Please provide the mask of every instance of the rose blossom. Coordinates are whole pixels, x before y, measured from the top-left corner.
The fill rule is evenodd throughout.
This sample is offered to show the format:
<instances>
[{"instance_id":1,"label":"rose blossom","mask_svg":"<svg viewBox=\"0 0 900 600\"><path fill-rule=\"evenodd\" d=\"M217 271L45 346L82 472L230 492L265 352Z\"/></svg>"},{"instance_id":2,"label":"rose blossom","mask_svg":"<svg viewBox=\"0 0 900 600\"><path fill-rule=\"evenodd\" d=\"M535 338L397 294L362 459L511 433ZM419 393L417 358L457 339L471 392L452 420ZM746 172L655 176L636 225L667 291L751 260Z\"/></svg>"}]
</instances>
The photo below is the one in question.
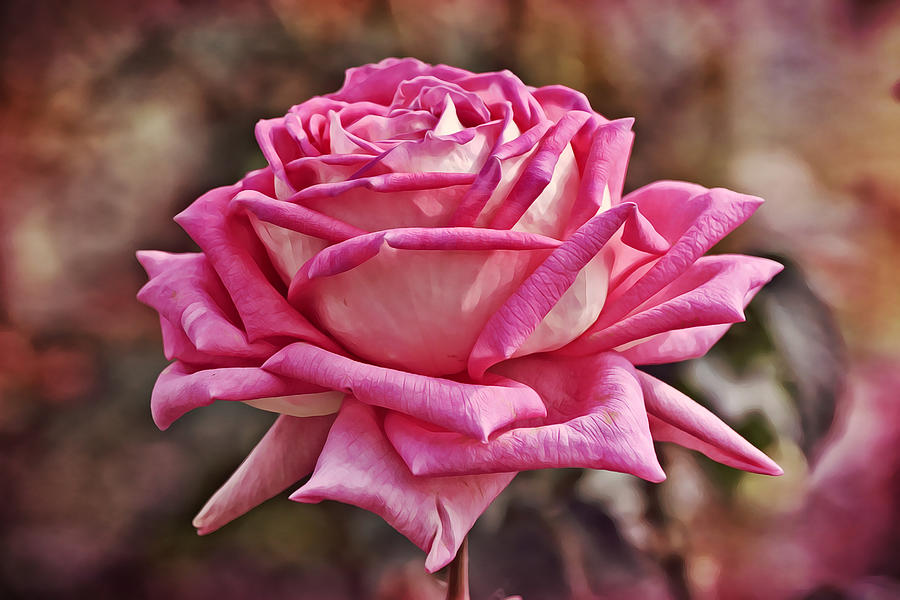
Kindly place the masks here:
<instances>
[{"instance_id":1,"label":"rose blossom","mask_svg":"<svg viewBox=\"0 0 900 600\"><path fill-rule=\"evenodd\" d=\"M746 303L782 267L770 260L740 255L702 256L710 247L750 216L762 200L733 192L680 182L656 182L622 197L624 174L632 140L631 119L609 121L592 110L583 94L560 86L529 88L509 72L478 74L410 59L392 60L349 70L342 90L296 105L282 118L259 121L255 133L269 165L232 186L213 189L175 218L202 249L198 254L138 253L150 277L138 297L159 312L166 356L174 361L160 376L151 396L154 420L162 429L193 408L233 400L282 414L246 460L194 519L200 534L209 533L312 473L291 499L302 502L343 501L375 512L428 553L426 566L431 572L449 563L477 517L519 471L549 467L582 467L627 472L657 483L665 477L654 453L653 440L673 441L725 464L759 473L780 474L779 467L697 403L634 366L677 361L700 356L742 316Z\"/></svg>"}]
</instances>

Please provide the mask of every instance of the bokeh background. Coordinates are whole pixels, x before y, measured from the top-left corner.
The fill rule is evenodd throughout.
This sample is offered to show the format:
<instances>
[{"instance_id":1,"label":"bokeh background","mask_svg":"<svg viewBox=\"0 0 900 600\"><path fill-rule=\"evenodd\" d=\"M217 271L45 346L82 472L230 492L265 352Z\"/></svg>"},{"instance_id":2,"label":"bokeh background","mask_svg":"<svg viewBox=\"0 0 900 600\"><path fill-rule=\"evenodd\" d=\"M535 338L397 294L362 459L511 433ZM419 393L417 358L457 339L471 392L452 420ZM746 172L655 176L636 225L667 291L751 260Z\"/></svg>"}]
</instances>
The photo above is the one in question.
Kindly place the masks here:
<instances>
[{"instance_id":1,"label":"bokeh background","mask_svg":"<svg viewBox=\"0 0 900 600\"><path fill-rule=\"evenodd\" d=\"M140 247L189 252L195 247L170 218L208 188L231 183L264 162L251 133L256 119L281 115L291 104L340 87L344 68L404 54L479 71L509 68L532 86L561 83L585 92L596 109L610 118L635 116L637 135L626 188L669 177L761 195L768 203L719 249L774 256L788 267L750 306L748 323L737 325L707 357L654 372L694 395L779 461L787 473L778 479L742 473L673 446L659 449L670 479L657 486L620 474L567 470L522 474L481 519L471 535L472 597L481 600L518 592L528 600L739 598L900 599L900 85L900 2L885 0L756 1L638 0L599 2L448 0L433 4L408 0L120 1L8 0L0 6L0 576L1 598L258 599L441 599L441 589L423 572L423 554L376 517L339 504L297 505L280 496L208 538L195 536L190 518L234 469L274 417L246 406L223 403L188 416L163 434L153 427L147 406L155 376L164 366L156 314L133 299L145 279L132 254Z\"/></svg>"}]
</instances>

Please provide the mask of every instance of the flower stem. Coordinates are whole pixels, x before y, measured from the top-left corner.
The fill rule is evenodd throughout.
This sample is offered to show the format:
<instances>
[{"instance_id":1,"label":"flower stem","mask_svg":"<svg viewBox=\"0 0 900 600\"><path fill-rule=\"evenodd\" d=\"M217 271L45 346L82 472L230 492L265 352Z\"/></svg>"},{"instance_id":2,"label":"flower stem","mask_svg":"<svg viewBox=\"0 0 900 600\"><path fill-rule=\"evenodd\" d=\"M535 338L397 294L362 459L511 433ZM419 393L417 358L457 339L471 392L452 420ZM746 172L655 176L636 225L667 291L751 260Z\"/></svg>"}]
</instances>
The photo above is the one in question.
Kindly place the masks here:
<instances>
[{"instance_id":1,"label":"flower stem","mask_svg":"<svg viewBox=\"0 0 900 600\"><path fill-rule=\"evenodd\" d=\"M468 540L466 536L463 541L454 559L450 564L448 582L448 586L446 600L470 600L469 589L468 562Z\"/></svg>"}]
</instances>

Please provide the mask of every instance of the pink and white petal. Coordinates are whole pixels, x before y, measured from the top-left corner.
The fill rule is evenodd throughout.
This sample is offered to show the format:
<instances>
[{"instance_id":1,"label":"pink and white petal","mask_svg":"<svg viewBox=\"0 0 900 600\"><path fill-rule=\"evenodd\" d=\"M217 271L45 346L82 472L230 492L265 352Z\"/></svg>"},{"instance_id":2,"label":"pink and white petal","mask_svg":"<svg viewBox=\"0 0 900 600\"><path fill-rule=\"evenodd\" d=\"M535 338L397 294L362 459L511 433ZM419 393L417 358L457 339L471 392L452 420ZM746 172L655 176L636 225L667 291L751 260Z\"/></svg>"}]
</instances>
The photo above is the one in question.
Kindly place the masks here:
<instances>
[{"instance_id":1,"label":"pink and white petal","mask_svg":"<svg viewBox=\"0 0 900 600\"><path fill-rule=\"evenodd\" d=\"M640 385L633 367L624 359L613 352L590 357L571 359L549 355L510 360L495 367L496 372L537 390L547 407L548 417L519 421L512 428L493 435L487 442L480 442L453 432L437 430L398 413L389 413L385 420L385 432L414 475L428 476L504 472L556 467L576 467L612 470L634 474L650 481L662 481L665 477L654 452Z\"/></svg>"},{"instance_id":2,"label":"pink and white petal","mask_svg":"<svg viewBox=\"0 0 900 600\"><path fill-rule=\"evenodd\" d=\"M427 132L421 140L401 142L385 155L381 162L393 172L402 173L429 172L462 173L475 173L479 171L498 138L502 135L504 124L501 120L491 122L450 134L441 135L433 132Z\"/></svg>"},{"instance_id":3,"label":"pink and white petal","mask_svg":"<svg viewBox=\"0 0 900 600\"><path fill-rule=\"evenodd\" d=\"M578 188L579 174L569 142L589 119L591 114L577 111L566 115L556 124L552 126L538 143L526 166L506 198L493 216L489 227L497 229L508 229L516 225L519 229L560 237L565 225L557 226L568 216Z\"/></svg>"},{"instance_id":4,"label":"pink and white petal","mask_svg":"<svg viewBox=\"0 0 900 600\"><path fill-rule=\"evenodd\" d=\"M465 371L467 358L487 321L559 242L542 236L518 232L470 228L397 229L363 236L326 248L300 270L290 286L289 299L356 355L374 363L430 375L444 375Z\"/></svg>"},{"instance_id":5,"label":"pink and white petal","mask_svg":"<svg viewBox=\"0 0 900 600\"><path fill-rule=\"evenodd\" d=\"M716 255L699 258L676 279L650 298L630 315L604 329L582 336L578 343L589 345L592 351L602 351L615 348L671 331L713 325L733 324L744 320L744 308L763 285L783 269L782 265L768 259L739 255Z\"/></svg>"},{"instance_id":6,"label":"pink and white petal","mask_svg":"<svg viewBox=\"0 0 900 600\"><path fill-rule=\"evenodd\" d=\"M748 218L763 201L759 198L740 194L719 188L709 190L692 184L665 181L651 184L624 197L626 202L634 202L655 230L672 245L667 252L648 266L637 271L611 290L607 303L596 324L586 333L586 337L621 320L679 276L717 242ZM579 346L584 346L584 352L591 351L592 345L578 342Z\"/></svg>"},{"instance_id":7,"label":"pink and white petal","mask_svg":"<svg viewBox=\"0 0 900 600\"><path fill-rule=\"evenodd\" d=\"M261 341L249 343L243 330L234 323L239 323L236 311L226 292L207 259L202 253L173 254L159 251L138 251L138 259L151 277L149 282L142 287L137 296L140 301L157 310L169 326L162 329L167 339L171 357L183 357L190 354L190 349L184 345L185 340L202 356L222 356L251 359L261 359L270 356L275 350L274 345ZM183 338L174 331L183 332Z\"/></svg>"},{"instance_id":8,"label":"pink and white petal","mask_svg":"<svg viewBox=\"0 0 900 600\"><path fill-rule=\"evenodd\" d=\"M592 136L590 149L582 171L580 187L572 210L567 229L564 235L566 238L600 211L607 210L611 207L620 203L627 165L634 136L631 130L635 119L627 118L604 123L597 126ZM595 116L595 121L601 121L603 117Z\"/></svg>"},{"instance_id":9,"label":"pink and white petal","mask_svg":"<svg viewBox=\"0 0 900 600\"><path fill-rule=\"evenodd\" d=\"M266 250L246 218L228 212L228 205L236 194L245 189L259 189L256 179L266 175L265 171L251 174L242 184L215 189L203 195L175 218L201 248L227 291L239 315L248 339L252 342L268 337L284 336L309 341L330 349L337 349L336 344L325 336L288 304L282 293L271 283L279 277L270 262Z\"/></svg>"},{"instance_id":10,"label":"pink and white petal","mask_svg":"<svg viewBox=\"0 0 900 600\"><path fill-rule=\"evenodd\" d=\"M723 324L689 328L671 331L656 335L620 346L614 349L635 365L660 364L683 361L703 356L728 330L733 324Z\"/></svg>"},{"instance_id":11,"label":"pink and white petal","mask_svg":"<svg viewBox=\"0 0 900 600\"><path fill-rule=\"evenodd\" d=\"M654 439L661 441L670 441L701 452L714 460L743 470L770 475L779 475L784 472L777 464L739 435L712 413L682 393L661 381L641 371L637 371L647 410L652 417L651 424Z\"/></svg>"},{"instance_id":12,"label":"pink and white petal","mask_svg":"<svg viewBox=\"0 0 900 600\"><path fill-rule=\"evenodd\" d=\"M335 354L308 344L298 343L286 347L266 362L263 368L278 375L346 393L365 403L401 412L483 441L494 431L518 419L544 416L546 412L541 399L535 391L514 381L510 381L498 376L490 377L486 384L472 384L437 378L375 366Z\"/></svg>"},{"instance_id":13,"label":"pink and white petal","mask_svg":"<svg viewBox=\"0 0 900 600\"><path fill-rule=\"evenodd\" d=\"M243 403L258 409L296 417L309 417L333 414L338 412L344 397L344 393L333 391L294 395L246 400Z\"/></svg>"},{"instance_id":14,"label":"pink and white petal","mask_svg":"<svg viewBox=\"0 0 900 600\"><path fill-rule=\"evenodd\" d=\"M228 207L232 212L245 211L250 224L265 247L271 262L287 285L303 264L333 242L347 240L367 232L300 205L275 199L254 190L246 190L237 194Z\"/></svg>"},{"instance_id":15,"label":"pink and white petal","mask_svg":"<svg viewBox=\"0 0 900 600\"><path fill-rule=\"evenodd\" d=\"M484 163L475 180L461 201L451 220L451 225L487 227L495 214L500 208L525 168L538 143L554 124L548 120L543 120L524 132L501 144Z\"/></svg>"},{"instance_id":16,"label":"pink and white petal","mask_svg":"<svg viewBox=\"0 0 900 600\"><path fill-rule=\"evenodd\" d=\"M310 186L292 197L291 201L355 227L369 231L375 231L398 227L437 227L446 226L464 194L475 179L475 174L468 173L421 172L417 173L394 173L356 178L347 181Z\"/></svg>"},{"instance_id":17,"label":"pink and white petal","mask_svg":"<svg viewBox=\"0 0 900 600\"><path fill-rule=\"evenodd\" d=\"M294 501L309 503L332 500L354 505L377 514L416 545L428 553L425 566L429 572L437 571L452 560L466 535L478 517L514 477L514 473L441 477L421 477L413 475L385 437L381 427L381 419L375 408L349 398L345 402L329 434L310 480L290 497Z\"/></svg>"},{"instance_id":18,"label":"pink and white petal","mask_svg":"<svg viewBox=\"0 0 900 600\"><path fill-rule=\"evenodd\" d=\"M306 394L319 394L327 389L306 382L287 380L257 367L232 367L205 369L197 369L180 362L174 362L164 369L158 378L151 395L151 412L155 423L161 429L166 429L176 420L193 409L212 404L215 400L230 401L241 401ZM315 403L321 398L313 397Z\"/></svg>"},{"instance_id":19,"label":"pink and white petal","mask_svg":"<svg viewBox=\"0 0 900 600\"><path fill-rule=\"evenodd\" d=\"M598 215L576 232L547 258L490 318L479 335L468 359L468 370L471 376L477 379L491 366L514 355L523 347L533 352L559 348L578 336L593 323L603 306L605 294L599 294L597 286L606 287L604 264L596 263L585 270L615 233L624 226L623 240L648 251L660 252L665 249L664 241L651 229L639 220L634 204L622 204ZM586 278L563 303L571 312L559 313L543 328L538 329L544 319L571 288L583 271ZM577 293L591 288L593 294L578 298ZM535 332L539 336L536 341L526 342ZM597 281L590 280L590 276L599 277Z\"/></svg>"},{"instance_id":20,"label":"pink and white petal","mask_svg":"<svg viewBox=\"0 0 900 600\"><path fill-rule=\"evenodd\" d=\"M398 110L398 111L383 115L368 113L346 126L348 131L362 138L375 141L398 139L408 139L423 136L425 131L434 130L439 121L438 117L426 110Z\"/></svg>"},{"instance_id":21,"label":"pink and white petal","mask_svg":"<svg viewBox=\"0 0 900 600\"><path fill-rule=\"evenodd\" d=\"M235 472L204 506L194 519L193 524L199 535L205 535L218 529L291 486L312 472L335 417L330 415L305 418L280 416Z\"/></svg>"}]
</instances>

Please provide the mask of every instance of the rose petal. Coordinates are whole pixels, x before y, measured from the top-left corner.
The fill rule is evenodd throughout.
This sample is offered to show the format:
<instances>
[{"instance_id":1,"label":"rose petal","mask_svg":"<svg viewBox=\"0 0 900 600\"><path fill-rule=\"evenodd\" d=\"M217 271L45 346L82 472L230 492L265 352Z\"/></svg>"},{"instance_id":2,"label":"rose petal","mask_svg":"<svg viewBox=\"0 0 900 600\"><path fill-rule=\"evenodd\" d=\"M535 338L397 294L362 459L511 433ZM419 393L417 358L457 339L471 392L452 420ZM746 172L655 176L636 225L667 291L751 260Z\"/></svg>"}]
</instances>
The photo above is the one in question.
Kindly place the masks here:
<instances>
[{"instance_id":1,"label":"rose petal","mask_svg":"<svg viewBox=\"0 0 900 600\"><path fill-rule=\"evenodd\" d=\"M731 323L689 328L671 331L617 347L614 349L634 365L659 364L681 361L701 357L731 328Z\"/></svg>"},{"instance_id":2,"label":"rose petal","mask_svg":"<svg viewBox=\"0 0 900 600\"><path fill-rule=\"evenodd\" d=\"M212 404L215 400L230 401L242 401L305 394L317 394L327 389L307 382L287 380L256 367L235 367L204 369L197 369L180 362L174 362L162 371L156 382L151 397L151 411L155 424L164 431L176 420L191 410ZM319 397L314 396L310 398L314 402L320 401Z\"/></svg>"},{"instance_id":3,"label":"rose petal","mask_svg":"<svg viewBox=\"0 0 900 600\"><path fill-rule=\"evenodd\" d=\"M647 410L651 417L651 429L655 440L670 441L701 452L714 460L743 470L771 475L780 475L784 472L777 464L735 432L712 413L674 388L643 372L636 371L642 389Z\"/></svg>"},{"instance_id":4,"label":"rose petal","mask_svg":"<svg viewBox=\"0 0 900 600\"><path fill-rule=\"evenodd\" d=\"M426 73L432 75L438 79L451 82L471 75L468 71L444 65L433 66L413 58L389 58L376 63L348 69L345 75L345 80L342 89L326 97L347 102L369 101L385 105L390 104L400 83Z\"/></svg>"},{"instance_id":5,"label":"rose petal","mask_svg":"<svg viewBox=\"0 0 900 600\"><path fill-rule=\"evenodd\" d=\"M743 309L760 288L784 267L779 264L763 258L739 255L719 255L700 258L676 279L650 298L628 316L606 328L582 337L578 342L588 344L595 351L607 350L670 331L698 327L736 323L744 320Z\"/></svg>"},{"instance_id":6,"label":"rose petal","mask_svg":"<svg viewBox=\"0 0 900 600\"><path fill-rule=\"evenodd\" d=\"M469 356L468 369L471 376L477 379L492 365L513 356L538 329L539 325L571 287L581 273L614 234L625 224L624 237L629 243L647 250L658 252L665 248L664 243L647 224L639 220L634 204L622 204L596 216L551 254L505 302L486 324ZM540 342L531 342L530 351L560 347L573 339L593 323L602 308L605 294L574 299L570 305L572 312L558 315L573 326L572 330L552 324L539 331ZM587 274L599 277L605 272L603 268L588 269ZM602 278L595 282L590 280L586 284L604 286L606 282ZM580 304L580 310L573 309Z\"/></svg>"},{"instance_id":7,"label":"rose petal","mask_svg":"<svg viewBox=\"0 0 900 600\"><path fill-rule=\"evenodd\" d=\"M174 219L199 245L221 280L237 310L249 341L253 342L266 337L285 336L312 342L327 348L337 349L336 345L320 332L289 305L283 296L271 283L277 276L271 266L265 249L258 240L248 221L233 215L229 218L227 210L231 199L243 189L260 189L256 179L266 176L266 172L257 172L246 178L240 185L217 188L203 195ZM263 271L264 267L273 270L270 277Z\"/></svg>"},{"instance_id":8,"label":"rose petal","mask_svg":"<svg viewBox=\"0 0 900 600\"><path fill-rule=\"evenodd\" d=\"M204 506L192 522L200 535L211 533L294 484L312 471L335 417L329 416L302 418L280 416L235 472Z\"/></svg>"},{"instance_id":9,"label":"rose petal","mask_svg":"<svg viewBox=\"0 0 900 600\"><path fill-rule=\"evenodd\" d=\"M581 183L564 236L568 238L571 234L600 211L620 203L627 165L634 136L631 130L634 119L626 118L600 124L594 131L590 148L581 177Z\"/></svg>"},{"instance_id":10,"label":"rose petal","mask_svg":"<svg viewBox=\"0 0 900 600\"><path fill-rule=\"evenodd\" d=\"M552 126L552 121L546 120L538 123L520 135L498 146L484 164L454 213L450 224L454 226L477 226L486 227L509 194L509 191L519 178L538 142Z\"/></svg>"},{"instance_id":11,"label":"rose petal","mask_svg":"<svg viewBox=\"0 0 900 600\"><path fill-rule=\"evenodd\" d=\"M434 572L449 563L477 518L514 477L514 473L449 477L414 477L383 435L379 415L371 406L347 398L329 434L311 479L290 497L298 502L315 503L325 500L333 500L354 505L377 514L422 549L428 552L425 567L430 572Z\"/></svg>"},{"instance_id":12,"label":"rose petal","mask_svg":"<svg viewBox=\"0 0 900 600\"><path fill-rule=\"evenodd\" d=\"M634 368L624 359L612 352L578 359L557 358L552 355L511 360L496 367L497 372L537 390L546 404L548 417L541 419L524 420L511 429L494 435L485 443L452 432L430 429L403 415L391 413L385 418L385 433L415 475L453 475L465 473L490 473L556 467L577 467L603 469L631 473L652 481L662 481L665 477L655 455L641 392Z\"/></svg>"},{"instance_id":13,"label":"rose petal","mask_svg":"<svg viewBox=\"0 0 900 600\"><path fill-rule=\"evenodd\" d=\"M549 85L533 90L532 95L540 104L547 117L557 122L564 116L572 111L580 111L592 113L593 111L587 98L583 93L561 85Z\"/></svg>"},{"instance_id":14,"label":"rose petal","mask_svg":"<svg viewBox=\"0 0 900 600\"><path fill-rule=\"evenodd\" d=\"M575 193L563 193L567 184L577 186L577 170L569 143L574 136L590 117L590 113L574 112L568 114L552 127L538 144L525 169L519 177L506 199L494 215L489 226L496 229L508 229L520 221L532 205L537 203L536 213L540 215L549 211L552 205L556 222L567 216L571 207L560 203L573 202ZM564 164L559 167L555 185L551 187L557 167L563 153L568 156ZM527 228L535 217L524 219L522 227L530 231L539 231ZM545 196L541 193L550 188Z\"/></svg>"},{"instance_id":15,"label":"rose petal","mask_svg":"<svg viewBox=\"0 0 900 600\"><path fill-rule=\"evenodd\" d=\"M244 403L258 409L296 417L310 417L337 413L345 395L340 392L330 391L320 393L295 395L245 400Z\"/></svg>"},{"instance_id":16,"label":"rose petal","mask_svg":"<svg viewBox=\"0 0 900 600\"><path fill-rule=\"evenodd\" d=\"M229 206L230 212L246 211L253 229L265 247L271 261L283 279L288 284L302 265L332 242L346 240L368 232L303 206L272 198L255 190L244 190L235 195Z\"/></svg>"},{"instance_id":17,"label":"rose petal","mask_svg":"<svg viewBox=\"0 0 900 600\"><path fill-rule=\"evenodd\" d=\"M249 343L243 330L236 324L237 314L225 290L204 255L200 253L172 254L158 251L139 251L136 256L150 276L150 281L142 287L137 296L140 301L157 310L165 321L163 326L164 342L169 349L168 358L206 358L205 363L217 356L253 359L268 358L276 348L267 342ZM186 356L191 347L197 351Z\"/></svg>"},{"instance_id":18,"label":"rose petal","mask_svg":"<svg viewBox=\"0 0 900 600\"><path fill-rule=\"evenodd\" d=\"M488 319L559 242L545 237L526 233L469 228L396 229L363 236L326 248L300 270L291 285L288 296L292 304L300 308L355 354L371 362L430 375L444 375L464 371L467 357Z\"/></svg>"},{"instance_id":19,"label":"rose petal","mask_svg":"<svg viewBox=\"0 0 900 600\"><path fill-rule=\"evenodd\" d=\"M328 352L309 344L297 343L286 347L264 364L264 369L283 376L351 394L362 402L402 412L478 439L486 439L493 431L510 423L517 418L538 417L546 414L541 400L535 392L528 387L497 377L492 378L489 385L478 385L431 377L374 366Z\"/></svg>"}]
</instances>

